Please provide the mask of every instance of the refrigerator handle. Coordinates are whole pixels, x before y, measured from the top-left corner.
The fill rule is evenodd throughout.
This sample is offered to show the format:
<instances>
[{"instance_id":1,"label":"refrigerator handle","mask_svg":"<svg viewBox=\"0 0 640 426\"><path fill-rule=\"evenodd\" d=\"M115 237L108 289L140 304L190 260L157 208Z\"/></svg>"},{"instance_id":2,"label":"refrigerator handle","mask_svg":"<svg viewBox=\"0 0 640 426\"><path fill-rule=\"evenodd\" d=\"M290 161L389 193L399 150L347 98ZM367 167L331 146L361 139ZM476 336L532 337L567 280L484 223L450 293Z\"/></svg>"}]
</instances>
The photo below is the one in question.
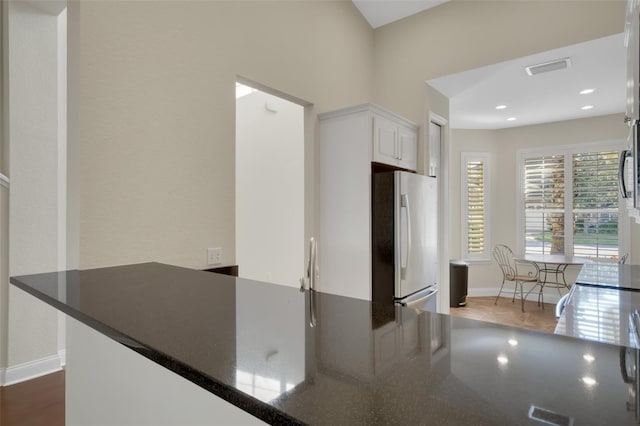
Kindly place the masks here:
<instances>
[{"instance_id":1,"label":"refrigerator handle","mask_svg":"<svg viewBox=\"0 0 640 426\"><path fill-rule=\"evenodd\" d=\"M631 157L632 153L631 150L624 149L626 150L621 151L619 159L619 181L618 179L619 186L619 190L622 198L630 198L631 194L627 191L625 179L625 172L626 158Z\"/></svg>"},{"instance_id":2,"label":"refrigerator handle","mask_svg":"<svg viewBox=\"0 0 640 426\"><path fill-rule=\"evenodd\" d=\"M305 290L305 281L308 281L309 290L315 290L316 285L316 281L318 277L317 254L317 242L315 238L311 237L309 243L309 255L306 272L306 277L300 279L300 290L301 292Z\"/></svg>"},{"instance_id":3,"label":"refrigerator handle","mask_svg":"<svg viewBox=\"0 0 640 426\"><path fill-rule=\"evenodd\" d=\"M406 260L404 265L401 265L401 279L405 279L407 269L409 261L410 253L412 248L411 229L411 225L410 216L411 218L409 200L407 194L401 194L401 205L405 210L406 221L407 227L406 249L405 256Z\"/></svg>"}]
</instances>

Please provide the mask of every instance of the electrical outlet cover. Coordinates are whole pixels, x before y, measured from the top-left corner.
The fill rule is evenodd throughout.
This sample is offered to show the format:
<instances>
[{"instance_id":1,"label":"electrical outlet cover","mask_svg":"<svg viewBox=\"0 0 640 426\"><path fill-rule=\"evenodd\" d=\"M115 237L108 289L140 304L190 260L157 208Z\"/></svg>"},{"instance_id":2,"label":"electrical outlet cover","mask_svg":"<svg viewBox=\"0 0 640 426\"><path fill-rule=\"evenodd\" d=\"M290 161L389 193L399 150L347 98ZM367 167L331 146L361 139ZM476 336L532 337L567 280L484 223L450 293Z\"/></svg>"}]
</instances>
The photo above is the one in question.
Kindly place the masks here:
<instances>
[{"instance_id":1,"label":"electrical outlet cover","mask_svg":"<svg viewBox=\"0 0 640 426\"><path fill-rule=\"evenodd\" d=\"M214 265L222 263L222 249L220 248L208 248L207 251L207 264L210 265Z\"/></svg>"}]
</instances>

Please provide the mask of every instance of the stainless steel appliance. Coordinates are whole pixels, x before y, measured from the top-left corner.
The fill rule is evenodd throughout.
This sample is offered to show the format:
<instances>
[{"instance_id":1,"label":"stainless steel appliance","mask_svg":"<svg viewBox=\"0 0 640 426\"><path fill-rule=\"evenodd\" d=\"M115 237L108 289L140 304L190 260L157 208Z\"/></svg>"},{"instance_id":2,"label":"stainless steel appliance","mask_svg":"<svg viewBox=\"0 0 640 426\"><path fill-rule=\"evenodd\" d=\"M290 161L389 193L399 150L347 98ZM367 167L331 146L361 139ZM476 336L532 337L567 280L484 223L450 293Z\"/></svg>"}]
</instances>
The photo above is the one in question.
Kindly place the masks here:
<instances>
[{"instance_id":1,"label":"stainless steel appliance","mask_svg":"<svg viewBox=\"0 0 640 426\"><path fill-rule=\"evenodd\" d=\"M635 412L636 423L640 423L640 352L637 348L639 347L640 331L640 314L636 308L629 316L629 337L634 347L620 347L620 368L623 381L629 385L628 392L628 400L626 403L627 410Z\"/></svg>"},{"instance_id":2,"label":"stainless steel appliance","mask_svg":"<svg viewBox=\"0 0 640 426\"><path fill-rule=\"evenodd\" d=\"M386 303L394 301L403 305L426 310L436 311L437 281L437 178L399 171L372 174L372 298L374 302Z\"/></svg>"},{"instance_id":3,"label":"stainless steel appliance","mask_svg":"<svg viewBox=\"0 0 640 426\"><path fill-rule=\"evenodd\" d=\"M621 196L628 200L628 205L631 215L636 217L636 222L640 217L640 176L638 172L640 167L640 148L638 138L638 128L640 121L640 0L628 0L625 24L625 45L627 49L627 80L626 84L627 90L626 113L625 120L630 126L628 149L622 151L620 155L620 162L619 179Z\"/></svg>"}]
</instances>

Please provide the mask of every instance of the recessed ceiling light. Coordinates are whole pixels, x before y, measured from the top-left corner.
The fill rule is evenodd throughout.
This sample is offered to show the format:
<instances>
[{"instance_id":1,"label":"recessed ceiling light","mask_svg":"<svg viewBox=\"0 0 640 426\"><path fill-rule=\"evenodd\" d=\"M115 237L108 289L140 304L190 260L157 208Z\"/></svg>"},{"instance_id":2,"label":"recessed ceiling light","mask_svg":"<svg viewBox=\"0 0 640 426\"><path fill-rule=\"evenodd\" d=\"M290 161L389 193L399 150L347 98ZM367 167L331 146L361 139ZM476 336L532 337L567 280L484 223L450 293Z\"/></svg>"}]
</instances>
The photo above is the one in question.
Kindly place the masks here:
<instances>
[{"instance_id":1,"label":"recessed ceiling light","mask_svg":"<svg viewBox=\"0 0 640 426\"><path fill-rule=\"evenodd\" d=\"M508 360L509 361L507 357L503 355L501 355L497 357L497 360L500 365L504 365L508 364Z\"/></svg>"},{"instance_id":2,"label":"recessed ceiling light","mask_svg":"<svg viewBox=\"0 0 640 426\"><path fill-rule=\"evenodd\" d=\"M594 378L586 376L585 376L581 378L581 381L588 387L592 387L596 385L597 383L597 382Z\"/></svg>"},{"instance_id":3,"label":"recessed ceiling light","mask_svg":"<svg viewBox=\"0 0 640 426\"><path fill-rule=\"evenodd\" d=\"M509 345L513 346L517 346L518 345L518 341L515 339L509 339L508 341Z\"/></svg>"},{"instance_id":4,"label":"recessed ceiling light","mask_svg":"<svg viewBox=\"0 0 640 426\"><path fill-rule=\"evenodd\" d=\"M592 88L593 89L585 89L579 92L581 95L590 94L594 92L596 90Z\"/></svg>"},{"instance_id":5,"label":"recessed ceiling light","mask_svg":"<svg viewBox=\"0 0 640 426\"><path fill-rule=\"evenodd\" d=\"M516 119L516 117L511 117L507 118L507 121L515 121Z\"/></svg>"},{"instance_id":6,"label":"recessed ceiling light","mask_svg":"<svg viewBox=\"0 0 640 426\"><path fill-rule=\"evenodd\" d=\"M584 354L583 357L584 360L590 363L595 361L595 357L593 355L589 354Z\"/></svg>"},{"instance_id":7,"label":"recessed ceiling light","mask_svg":"<svg viewBox=\"0 0 640 426\"><path fill-rule=\"evenodd\" d=\"M580 108L583 110L588 110L594 108L594 106L592 105L586 105Z\"/></svg>"},{"instance_id":8,"label":"recessed ceiling light","mask_svg":"<svg viewBox=\"0 0 640 426\"><path fill-rule=\"evenodd\" d=\"M497 105L495 108L495 109L500 110L507 108L507 106L505 105Z\"/></svg>"}]
</instances>

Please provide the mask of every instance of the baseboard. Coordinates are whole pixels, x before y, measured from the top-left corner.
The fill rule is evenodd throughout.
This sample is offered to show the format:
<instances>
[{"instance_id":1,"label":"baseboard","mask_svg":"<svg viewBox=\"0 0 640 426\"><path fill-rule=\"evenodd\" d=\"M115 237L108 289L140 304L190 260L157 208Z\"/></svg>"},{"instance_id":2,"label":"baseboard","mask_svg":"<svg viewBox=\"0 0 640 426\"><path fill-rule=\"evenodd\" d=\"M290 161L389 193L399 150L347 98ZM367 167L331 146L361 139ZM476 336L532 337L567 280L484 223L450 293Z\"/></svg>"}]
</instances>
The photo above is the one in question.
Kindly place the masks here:
<instances>
[{"instance_id":1,"label":"baseboard","mask_svg":"<svg viewBox=\"0 0 640 426\"><path fill-rule=\"evenodd\" d=\"M500 288L468 288L468 297L483 297L496 296ZM544 303L555 304L560 300L560 296L555 289L550 289L554 291L549 293L545 291L544 296ZM531 293L527 299L533 301L537 301L537 293ZM503 297L512 297L511 295ZM506 294L512 294L511 292Z\"/></svg>"},{"instance_id":2,"label":"baseboard","mask_svg":"<svg viewBox=\"0 0 640 426\"><path fill-rule=\"evenodd\" d=\"M0 386L6 386L18 383L35 378L61 370L63 364L60 352L59 354L33 361L6 368L0 369ZM64 357L66 360L66 353Z\"/></svg>"}]
</instances>

